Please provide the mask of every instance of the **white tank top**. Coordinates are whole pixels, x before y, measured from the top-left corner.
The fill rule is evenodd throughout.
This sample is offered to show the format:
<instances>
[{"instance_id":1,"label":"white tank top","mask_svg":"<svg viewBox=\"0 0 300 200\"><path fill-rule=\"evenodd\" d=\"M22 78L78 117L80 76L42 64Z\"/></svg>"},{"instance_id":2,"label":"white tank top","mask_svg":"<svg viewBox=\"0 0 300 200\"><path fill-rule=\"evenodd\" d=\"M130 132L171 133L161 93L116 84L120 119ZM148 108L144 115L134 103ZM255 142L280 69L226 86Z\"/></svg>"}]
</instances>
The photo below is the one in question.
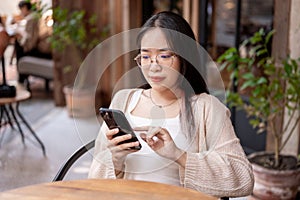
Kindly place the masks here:
<instances>
[{"instance_id":1,"label":"white tank top","mask_svg":"<svg viewBox=\"0 0 300 200\"><path fill-rule=\"evenodd\" d=\"M164 158L155 153L140 137L138 132L136 132L138 138L143 148L139 151L128 155L125 161L125 171L124 178L127 179L141 180L148 181L157 182L181 186L179 176L179 168L178 164L173 161ZM182 132L180 126L180 121L178 116L174 118L164 118L155 120L147 118L135 116L130 113L136 107L137 103L141 96L143 90L139 90L133 94L127 110L125 114L132 127L143 126L159 126L167 129L174 141L177 146L182 149L187 149L187 140L186 136Z\"/></svg>"}]
</instances>

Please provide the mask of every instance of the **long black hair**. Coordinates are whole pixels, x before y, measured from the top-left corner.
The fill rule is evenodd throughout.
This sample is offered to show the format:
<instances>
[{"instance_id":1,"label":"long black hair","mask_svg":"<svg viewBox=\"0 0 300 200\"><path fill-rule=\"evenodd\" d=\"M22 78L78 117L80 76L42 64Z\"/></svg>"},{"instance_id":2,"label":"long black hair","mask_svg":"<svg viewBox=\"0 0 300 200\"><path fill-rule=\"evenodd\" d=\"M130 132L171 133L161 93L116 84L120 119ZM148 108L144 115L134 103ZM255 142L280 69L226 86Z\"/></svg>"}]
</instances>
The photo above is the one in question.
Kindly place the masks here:
<instances>
[{"instance_id":1,"label":"long black hair","mask_svg":"<svg viewBox=\"0 0 300 200\"><path fill-rule=\"evenodd\" d=\"M25 7L29 10L33 9L32 8L32 5L30 1L26 0L23 0L18 3L18 6L21 10L21 8Z\"/></svg>"},{"instance_id":2,"label":"long black hair","mask_svg":"<svg viewBox=\"0 0 300 200\"><path fill-rule=\"evenodd\" d=\"M160 27L165 35L168 43L171 49L172 50L179 55L180 62L181 64L180 68L180 72L183 76L185 80L181 83L180 87L185 90L186 96L190 97L194 94L209 93L204 79L201 74L203 71L204 66L201 65L200 55L200 51L199 47L196 42L194 34L189 24L184 18L179 15L172 12L167 11L163 11L154 15L149 19L146 22L142 27L139 33L137 38L137 42L139 47L141 46L141 41L145 33L153 28Z\"/></svg>"},{"instance_id":3,"label":"long black hair","mask_svg":"<svg viewBox=\"0 0 300 200\"><path fill-rule=\"evenodd\" d=\"M192 110L191 105L190 98L196 94L209 93L205 80L201 74L204 70L204 66L202 58L203 58L203 54L201 55L200 47L196 41L195 36L190 26L186 20L181 16L172 12L167 11L163 11L154 15L149 19L145 23L142 27L138 35L137 39L137 43L138 47L141 47L141 41L145 33L153 28L160 28L165 36L168 44L172 51L174 51L178 56L181 64L179 73L180 72L183 77L180 81L179 86L181 88L185 91L185 108L186 112L184 113L181 112L181 117L186 118L186 121L190 121L192 124L188 128L190 133L194 133L193 128L195 124L193 119L192 122L190 118L194 119ZM143 86L144 89L151 88L149 84Z\"/></svg>"}]
</instances>

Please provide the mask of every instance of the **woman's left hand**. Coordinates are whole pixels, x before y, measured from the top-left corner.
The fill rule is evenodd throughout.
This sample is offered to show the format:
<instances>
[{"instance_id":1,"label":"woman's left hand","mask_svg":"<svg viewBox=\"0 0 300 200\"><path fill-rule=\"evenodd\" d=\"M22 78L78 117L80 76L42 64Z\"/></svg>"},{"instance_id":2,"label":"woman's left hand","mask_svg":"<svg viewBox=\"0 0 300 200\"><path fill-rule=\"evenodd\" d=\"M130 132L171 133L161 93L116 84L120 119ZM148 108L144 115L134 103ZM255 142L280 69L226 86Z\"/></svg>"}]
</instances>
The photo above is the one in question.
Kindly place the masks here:
<instances>
[{"instance_id":1,"label":"woman's left hand","mask_svg":"<svg viewBox=\"0 0 300 200\"><path fill-rule=\"evenodd\" d=\"M185 152L177 147L169 132L164 128L158 127L138 127L134 129L135 131L148 130L148 132L146 133L141 133L140 136L149 146L149 147L159 155L168 159L172 160L177 161L182 157Z\"/></svg>"}]
</instances>

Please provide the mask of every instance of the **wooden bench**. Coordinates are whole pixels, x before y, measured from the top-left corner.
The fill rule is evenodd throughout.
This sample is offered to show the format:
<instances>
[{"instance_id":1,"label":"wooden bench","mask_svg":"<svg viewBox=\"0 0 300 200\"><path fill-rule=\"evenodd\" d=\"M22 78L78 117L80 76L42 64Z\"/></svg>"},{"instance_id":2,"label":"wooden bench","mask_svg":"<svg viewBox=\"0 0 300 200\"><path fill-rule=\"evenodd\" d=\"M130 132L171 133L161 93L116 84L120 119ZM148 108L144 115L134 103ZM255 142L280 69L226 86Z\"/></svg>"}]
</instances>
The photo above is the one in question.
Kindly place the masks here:
<instances>
[{"instance_id":1,"label":"wooden bench","mask_svg":"<svg viewBox=\"0 0 300 200\"><path fill-rule=\"evenodd\" d=\"M29 56L24 56L19 60L18 65L18 69L19 75L29 75L38 77L46 79L45 80L45 86L46 90L49 90L49 81L53 79L53 75L54 61L50 59L41 58ZM28 78L27 79L27 89L30 90L30 84Z\"/></svg>"}]
</instances>

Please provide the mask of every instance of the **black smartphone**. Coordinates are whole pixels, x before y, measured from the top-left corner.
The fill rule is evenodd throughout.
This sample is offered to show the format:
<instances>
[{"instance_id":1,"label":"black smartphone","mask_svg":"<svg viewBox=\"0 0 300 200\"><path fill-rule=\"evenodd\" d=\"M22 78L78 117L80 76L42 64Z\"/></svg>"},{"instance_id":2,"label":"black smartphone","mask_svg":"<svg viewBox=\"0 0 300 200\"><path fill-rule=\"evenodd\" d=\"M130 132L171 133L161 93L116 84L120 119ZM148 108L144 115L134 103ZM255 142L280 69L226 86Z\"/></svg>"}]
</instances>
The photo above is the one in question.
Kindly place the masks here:
<instances>
[{"instance_id":1,"label":"black smartphone","mask_svg":"<svg viewBox=\"0 0 300 200\"><path fill-rule=\"evenodd\" d=\"M138 139L132 128L129 123L126 117L122 111L114 109L102 108L102 106L99 110L101 116L107 125L109 129L117 128L120 130L119 131L114 137L123 135L127 134L131 134L132 136L132 138L128 140L124 141L119 144L138 141ZM142 147L140 143L139 146L132 147L131 149L140 150Z\"/></svg>"}]
</instances>

